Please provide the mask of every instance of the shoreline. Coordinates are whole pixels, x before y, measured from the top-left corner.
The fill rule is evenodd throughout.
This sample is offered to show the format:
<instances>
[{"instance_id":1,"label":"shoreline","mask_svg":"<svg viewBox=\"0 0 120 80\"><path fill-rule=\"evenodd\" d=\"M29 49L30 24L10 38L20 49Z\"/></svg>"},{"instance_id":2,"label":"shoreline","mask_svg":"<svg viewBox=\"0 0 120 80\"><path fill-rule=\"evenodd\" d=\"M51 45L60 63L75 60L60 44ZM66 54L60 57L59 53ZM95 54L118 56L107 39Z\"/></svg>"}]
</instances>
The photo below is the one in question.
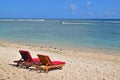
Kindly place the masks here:
<instances>
[{"instance_id":1,"label":"shoreline","mask_svg":"<svg viewBox=\"0 0 120 80\"><path fill-rule=\"evenodd\" d=\"M41 51L49 53L53 53L60 54L67 56L69 56L73 57L74 56L78 58L81 56L85 58L97 59L114 61L114 59L120 57L120 53L119 55L120 52L117 52L117 50L115 54L113 50L113 52L106 50L107 51L103 51L92 49L94 50L90 49L64 49L64 47L62 47L50 46L41 44L41 45L32 44L22 43L15 43L17 42L13 43L15 42L4 41L0 41L0 46L5 47L16 48L25 50L29 49L27 50L36 50L41 52ZM119 60L115 62L119 62L120 59L117 59Z\"/></svg>"},{"instance_id":2,"label":"shoreline","mask_svg":"<svg viewBox=\"0 0 120 80\"><path fill-rule=\"evenodd\" d=\"M41 50L50 51L57 52L61 51L59 52L65 51L66 53L66 51L70 52L71 51L75 53L83 52L97 54L102 54L107 55L120 56L120 51L116 50L108 49L103 49L93 48L89 48L85 47L87 48L77 47L73 47L72 45L72 47L68 45L69 46L63 45L65 46L61 45L47 44L48 43L43 44L45 43L37 43L39 44L34 43L30 43L20 42L16 42L4 40L0 40L0 47L1 45L4 46L4 44L11 45L15 45L13 46L18 45L19 47L19 45L23 46L27 46L36 47L40 49Z\"/></svg>"}]
</instances>

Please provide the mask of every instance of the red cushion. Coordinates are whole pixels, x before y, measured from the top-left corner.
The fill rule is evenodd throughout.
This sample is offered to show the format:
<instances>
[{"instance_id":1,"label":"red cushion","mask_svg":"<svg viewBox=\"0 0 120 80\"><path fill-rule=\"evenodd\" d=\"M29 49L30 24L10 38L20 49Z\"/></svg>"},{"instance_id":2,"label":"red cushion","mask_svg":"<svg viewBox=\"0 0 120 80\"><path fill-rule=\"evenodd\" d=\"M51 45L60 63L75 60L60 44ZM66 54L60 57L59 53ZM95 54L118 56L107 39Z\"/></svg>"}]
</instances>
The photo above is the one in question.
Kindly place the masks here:
<instances>
[{"instance_id":1,"label":"red cushion","mask_svg":"<svg viewBox=\"0 0 120 80\"><path fill-rule=\"evenodd\" d=\"M65 62L59 61L52 61L52 65L56 65L65 64Z\"/></svg>"},{"instance_id":2,"label":"red cushion","mask_svg":"<svg viewBox=\"0 0 120 80\"><path fill-rule=\"evenodd\" d=\"M40 62L40 59L38 58L32 58L34 62Z\"/></svg>"}]
</instances>

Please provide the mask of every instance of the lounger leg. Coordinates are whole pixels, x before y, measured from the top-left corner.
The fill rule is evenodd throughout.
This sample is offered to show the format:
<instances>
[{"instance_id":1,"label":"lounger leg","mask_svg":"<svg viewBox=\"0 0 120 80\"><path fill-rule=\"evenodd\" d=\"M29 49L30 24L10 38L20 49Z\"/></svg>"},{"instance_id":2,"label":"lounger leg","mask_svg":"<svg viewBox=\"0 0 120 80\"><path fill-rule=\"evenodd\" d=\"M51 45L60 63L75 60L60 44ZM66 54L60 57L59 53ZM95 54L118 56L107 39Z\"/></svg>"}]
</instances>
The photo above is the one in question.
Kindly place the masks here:
<instances>
[{"instance_id":1,"label":"lounger leg","mask_svg":"<svg viewBox=\"0 0 120 80\"><path fill-rule=\"evenodd\" d=\"M48 67L46 65L45 71L46 69L46 73L48 73Z\"/></svg>"},{"instance_id":2,"label":"lounger leg","mask_svg":"<svg viewBox=\"0 0 120 80\"><path fill-rule=\"evenodd\" d=\"M19 67L20 66L22 62L18 61L16 66Z\"/></svg>"},{"instance_id":3,"label":"lounger leg","mask_svg":"<svg viewBox=\"0 0 120 80\"><path fill-rule=\"evenodd\" d=\"M58 68L61 70L62 70L62 67Z\"/></svg>"},{"instance_id":4,"label":"lounger leg","mask_svg":"<svg viewBox=\"0 0 120 80\"><path fill-rule=\"evenodd\" d=\"M36 68L35 69L37 72L39 70L39 66L35 65L32 66Z\"/></svg>"}]
</instances>

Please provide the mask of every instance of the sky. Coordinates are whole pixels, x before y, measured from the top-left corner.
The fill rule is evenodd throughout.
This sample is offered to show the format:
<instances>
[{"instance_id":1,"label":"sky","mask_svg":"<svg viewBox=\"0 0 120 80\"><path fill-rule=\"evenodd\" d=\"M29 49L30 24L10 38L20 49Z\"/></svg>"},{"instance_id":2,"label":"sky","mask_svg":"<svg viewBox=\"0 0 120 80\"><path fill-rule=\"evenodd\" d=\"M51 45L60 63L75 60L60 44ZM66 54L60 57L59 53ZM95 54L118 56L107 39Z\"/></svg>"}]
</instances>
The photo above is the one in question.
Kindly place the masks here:
<instances>
[{"instance_id":1,"label":"sky","mask_svg":"<svg viewBox=\"0 0 120 80\"><path fill-rule=\"evenodd\" d=\"M120 19L120 0L0 0L0 18L57 18L64 19L62 18L73 19Z\"/></svg>"}]
</instances>

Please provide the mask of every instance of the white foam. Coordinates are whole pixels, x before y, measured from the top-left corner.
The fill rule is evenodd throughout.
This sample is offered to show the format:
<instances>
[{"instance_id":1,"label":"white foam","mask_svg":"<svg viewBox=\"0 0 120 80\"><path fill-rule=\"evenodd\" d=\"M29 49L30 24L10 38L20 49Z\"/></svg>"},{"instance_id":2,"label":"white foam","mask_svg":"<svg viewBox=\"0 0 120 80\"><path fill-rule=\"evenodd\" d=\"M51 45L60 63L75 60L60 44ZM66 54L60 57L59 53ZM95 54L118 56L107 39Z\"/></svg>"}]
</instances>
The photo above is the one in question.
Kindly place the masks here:
<instances>
[{"instance_id":1,"label":"white foam","mask_svg":"<svg viewBox=\"0 0 120 80\"><path fill-rule=\"evenodd\" d=\"M60 22L63 24L90 24L92 23L88 23L76 22Z\"/></svg>"}]
</instances>

